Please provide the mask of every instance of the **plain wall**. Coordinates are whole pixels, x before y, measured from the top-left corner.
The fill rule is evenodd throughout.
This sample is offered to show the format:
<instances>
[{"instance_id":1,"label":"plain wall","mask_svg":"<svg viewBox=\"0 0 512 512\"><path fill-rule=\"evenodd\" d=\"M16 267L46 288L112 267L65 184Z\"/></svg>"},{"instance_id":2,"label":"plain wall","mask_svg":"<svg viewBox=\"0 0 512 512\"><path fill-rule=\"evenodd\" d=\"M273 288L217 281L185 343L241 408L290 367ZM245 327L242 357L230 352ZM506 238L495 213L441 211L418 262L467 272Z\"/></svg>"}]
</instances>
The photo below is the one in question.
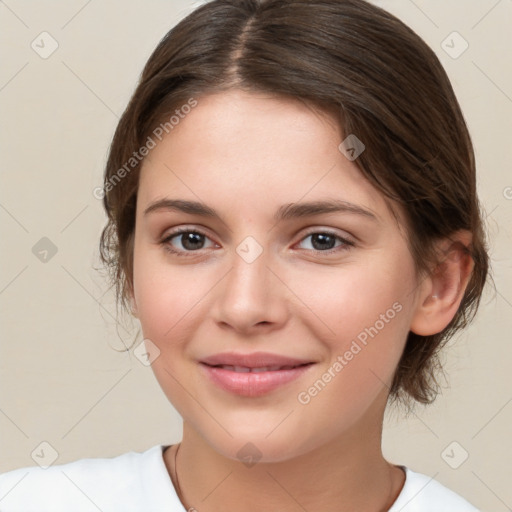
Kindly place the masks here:
<instances>
[{"instance_id":1,"label":"plain wall","mask_svg":"<svg viewBox=\"0 0 512 512\"><path fill-rule=\"evenodd\" d=\"M157 443L170 444L181 440L181 418L166 399L151 372L132 353L120 352L124 344L131 345L138 324L134 321L132 332L116 322L115 296L98 270L98 241L105 219L101 202L94 197L93 189L101 185L106 155L115 126L133 90L146 59L164 34L199 2L174 1L12 1L0 3L1 70L0 83L2 166L0 197L1 252L0 273L1 340L0 353L0 472L36 464L30 455L44 440L56 448L58 465L86 457L111 457L131 450L142 451ZM452 342L444 355L448 380L442 395L428 408L419 407L409 418L387 413L383 441L386 458L436 478L483 510L504 511L512 508L511 455L512 390L510 386L512 294L512 186L511 159L512 107L511 36L512 4L511 0L390 0L375 2L392 12L422 36L438 55L450 77L468 123L474 142L478 166L478 187L489 230L493 273L498 293L488 286L475 322ZM469 458L455 470L440 455L455 440L454 458L461 458L465 449ZM46 31L59 43L55 53L44 59L30 45L35 39L39 52L50 51L52 42L40 33ZM453 55L461 49L462 40L451 34L456 30L470 45L457 59L445 52L447 43ZM48 250L47 261L41 261L41 250Z\"/></svg>"}]
</instances>

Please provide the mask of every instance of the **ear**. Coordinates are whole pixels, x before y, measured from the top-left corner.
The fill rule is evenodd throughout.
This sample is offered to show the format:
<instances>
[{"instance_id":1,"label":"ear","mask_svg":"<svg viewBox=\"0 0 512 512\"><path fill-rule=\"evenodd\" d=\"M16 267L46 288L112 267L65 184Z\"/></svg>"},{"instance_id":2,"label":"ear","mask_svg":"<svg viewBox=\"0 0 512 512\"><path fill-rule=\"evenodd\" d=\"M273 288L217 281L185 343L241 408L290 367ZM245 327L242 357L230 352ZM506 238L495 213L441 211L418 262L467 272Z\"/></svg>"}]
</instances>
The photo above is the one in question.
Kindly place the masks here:
<instances>
[{"instance_id":1,"label":"ear","mask_svg":"<svg viewBox=\"0 0 512 512\"><path fill-rule=\"evenodd\" d=\"M460 230L448 239L443 239L438 245L438 251L440 255L440 261L431 274L421 284L417 302L412 319L410 330L419 335L426 336L435 334L440 332L448 325L455 315L460 305L474 266L474 262L467 248L473 239L471 233L465 230Z\"/></svg>"}]
</instances>

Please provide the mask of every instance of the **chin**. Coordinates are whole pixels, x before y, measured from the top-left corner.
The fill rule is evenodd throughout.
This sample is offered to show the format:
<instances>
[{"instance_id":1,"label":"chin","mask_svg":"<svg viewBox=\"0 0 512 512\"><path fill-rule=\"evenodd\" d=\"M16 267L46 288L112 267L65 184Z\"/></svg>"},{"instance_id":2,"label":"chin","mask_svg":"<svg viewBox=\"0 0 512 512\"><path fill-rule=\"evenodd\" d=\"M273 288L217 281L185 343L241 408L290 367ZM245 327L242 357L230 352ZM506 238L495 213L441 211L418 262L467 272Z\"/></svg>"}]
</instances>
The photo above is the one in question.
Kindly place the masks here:
<instances>
[{"instance_id":1,"label":"chin","mask_svg":"<svg viewBox=\"0 0 512 512\"><path fill-rule=\"evenodd\" d=\"M255 463L273 463L284 462L300 456L318 447L320 440L314 436L304 437L304 432L297 426L297 432L292 432L288 429L284 429L279 434L277 430L269 435L267 431L251 429L241 430L242 429L230 430L233 437L221 434L213 439L210 431L204 438L212 450L226 458L243 463L248 467L252 467Z\"/></svg>"}]
</instances>

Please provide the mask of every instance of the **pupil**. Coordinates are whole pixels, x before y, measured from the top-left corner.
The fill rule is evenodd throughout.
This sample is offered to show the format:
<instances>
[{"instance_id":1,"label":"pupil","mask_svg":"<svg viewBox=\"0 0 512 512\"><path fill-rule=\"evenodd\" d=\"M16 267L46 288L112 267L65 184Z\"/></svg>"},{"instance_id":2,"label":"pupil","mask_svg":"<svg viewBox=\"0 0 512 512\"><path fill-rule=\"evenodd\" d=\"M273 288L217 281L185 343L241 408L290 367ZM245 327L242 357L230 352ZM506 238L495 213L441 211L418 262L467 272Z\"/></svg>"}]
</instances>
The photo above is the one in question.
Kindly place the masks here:
<instances>
[{"instance_id":1,"label":"pupil","mask_svg":"<svg viewBox=\"0 0 512 512\"><path fill-rule=\"evenodd\" d=\"M201 248L196 245L193 243L201 245L201 239L202 235L197 233L189 233L187 234L182 235L182 243L185 248L192 250L196 249Z\"/></svg>"},{"instance_id":2,"label":"pupil","mask_svg":"<svg viewBox=\"0 0 512 512\"><path fill-rule=\"evenodd\" d=\"M315 248L320 250L323 249L329 249L334 248L334 244L335 240L333 236L328 234L324 234L320 233L321 234L316 234L312 235L312 244ZM316 242L320 242L319 246ZM327 244L326 246L326 242L327 240Z\"/></svg>"}]
</instances>

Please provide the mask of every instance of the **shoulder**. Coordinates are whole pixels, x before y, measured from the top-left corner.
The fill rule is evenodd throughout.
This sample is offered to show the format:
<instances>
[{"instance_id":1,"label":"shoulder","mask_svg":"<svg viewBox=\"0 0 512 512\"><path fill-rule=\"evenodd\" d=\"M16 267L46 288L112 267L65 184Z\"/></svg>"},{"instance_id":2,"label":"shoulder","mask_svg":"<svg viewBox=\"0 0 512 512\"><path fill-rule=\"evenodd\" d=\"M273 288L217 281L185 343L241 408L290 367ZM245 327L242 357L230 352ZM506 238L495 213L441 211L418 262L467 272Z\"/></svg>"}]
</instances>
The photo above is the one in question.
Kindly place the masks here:
<instances>
[{"instance_id":1,"label":"shoulder","mask_svg":"<svg viewBox=\"0 0 512 512\"><path fill-rule=\"evenodd\" d=\"M405 483L400 494L388 512L480 512L475 507L462 497L453 491L449 489L433 478L423 474L415 472L404 466L400 466L406 471L406 478Z\"/></svg>"},{"instance_id":2,"label":"shoulder","mask_svg":"<svg viewBox=\"0 0 512 512\"><path fill-rule=\"evenodd\" d=\"M5 512L47 512L61 512L72 510L78 512L119 510L128 511L141 510L141 504L155 501L159 492L168 498L174 490L162 459L162 445L157 445L142 453L130 452L111 458L87 458L64 464L50 466L46 469L36 466L20 468L0 475L0 511Z\"/></svg>"}]
</instances>

